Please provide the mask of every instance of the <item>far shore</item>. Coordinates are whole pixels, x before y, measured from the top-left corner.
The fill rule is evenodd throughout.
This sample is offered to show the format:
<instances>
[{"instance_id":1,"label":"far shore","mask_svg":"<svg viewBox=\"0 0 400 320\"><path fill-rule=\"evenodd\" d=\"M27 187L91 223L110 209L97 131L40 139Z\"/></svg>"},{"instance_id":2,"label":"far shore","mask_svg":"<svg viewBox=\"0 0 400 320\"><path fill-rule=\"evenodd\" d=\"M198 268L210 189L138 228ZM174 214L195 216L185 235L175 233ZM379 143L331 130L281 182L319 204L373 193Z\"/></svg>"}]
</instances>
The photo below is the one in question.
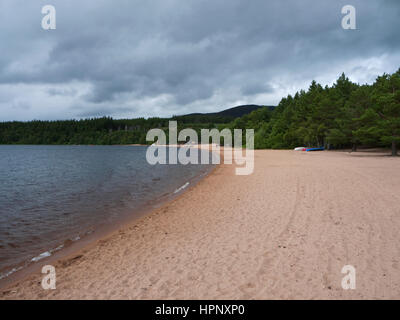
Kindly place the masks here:
<instances>
[{"instance_id":1,"label":"far shore","mask_svg":"<svg viewBox=\"0 0 400 320\"><path fill-rule=\"evenodd\" d=\"M269 150L255 150L255 172L248 176L235 176L235 165L222 164L190 190L138 220L124 225L116 231L70 255L54 262L57 274L57 290L43 290L40 284L43 275L38 271L0 291L0 299L400 299L400 210L400 159L395 157L386 157L386 150L350 152L344 151L308 153L304 152ZM357 271L357 290L344 290L341 286L344 265L353 265Z\"/></svg>"}]
</instances>

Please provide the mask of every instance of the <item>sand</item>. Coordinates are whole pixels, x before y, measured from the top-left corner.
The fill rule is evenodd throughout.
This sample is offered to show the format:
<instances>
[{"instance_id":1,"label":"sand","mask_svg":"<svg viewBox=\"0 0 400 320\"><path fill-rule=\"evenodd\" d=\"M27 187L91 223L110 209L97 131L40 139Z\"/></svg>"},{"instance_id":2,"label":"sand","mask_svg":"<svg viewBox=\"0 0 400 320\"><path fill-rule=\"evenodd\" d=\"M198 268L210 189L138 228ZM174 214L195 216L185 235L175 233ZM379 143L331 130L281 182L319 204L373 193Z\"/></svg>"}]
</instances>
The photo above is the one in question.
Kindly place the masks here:
<instances>
[{"instance_id":1,"label":"sand","mask_svg":"<svg viewBox=\"0 0 400 320\"><path fill-rule=\"evenodd\" d=\"M400 158L387 157L372 153L268 151L255 151L255 174L248 176L235 176L233 165L221 165L211 174L180 197L75 254L55 263L57 275L57 290L44 291L41 287L42 274L36 273L12 285L0 294L0 299L384 299L400 299ZM340 284L344 276L341 272L343 265L353 265L356 269L356 290L344 290Z\"/></svg>"}]
</instances>

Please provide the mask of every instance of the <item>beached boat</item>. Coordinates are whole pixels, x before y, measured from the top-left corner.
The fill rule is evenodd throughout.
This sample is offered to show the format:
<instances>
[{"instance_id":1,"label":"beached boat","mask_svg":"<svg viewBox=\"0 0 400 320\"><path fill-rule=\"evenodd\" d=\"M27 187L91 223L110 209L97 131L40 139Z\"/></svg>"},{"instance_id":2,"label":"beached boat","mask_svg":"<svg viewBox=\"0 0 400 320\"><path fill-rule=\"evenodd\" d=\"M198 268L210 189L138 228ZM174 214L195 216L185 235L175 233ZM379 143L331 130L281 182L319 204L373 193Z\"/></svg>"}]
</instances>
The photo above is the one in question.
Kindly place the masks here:
<instances>
[{"instance_id":1,"label":"beached boat","mask_svg":"<svg viewBox=\"0 0 400 320\"><path fill-rule=\"evenodd\" d=\"M326 149L323 147L319 147L321 148L307 148L306 150L307 152L318 151L323 151Z\"/></svg>"}]
</instances>

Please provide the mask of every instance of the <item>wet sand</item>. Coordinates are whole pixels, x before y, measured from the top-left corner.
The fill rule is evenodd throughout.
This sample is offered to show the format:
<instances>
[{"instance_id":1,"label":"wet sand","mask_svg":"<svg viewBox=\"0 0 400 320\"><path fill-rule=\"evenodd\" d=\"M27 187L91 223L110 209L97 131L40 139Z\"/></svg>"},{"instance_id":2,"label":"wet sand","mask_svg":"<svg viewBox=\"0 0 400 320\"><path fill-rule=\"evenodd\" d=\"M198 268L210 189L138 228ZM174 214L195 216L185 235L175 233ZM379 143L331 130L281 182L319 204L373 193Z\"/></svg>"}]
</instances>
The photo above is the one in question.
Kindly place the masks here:
<instances>
[{"instance_id":1,"label":"wet sand","mask_svg":"<svg viewBox=\"0 0 400 320\"><path fill-rule=\"evenodd\" d=\"M43 290L40 284L43 274L35 273L3 290L0 294L0 299L380 299L400 299L400 158L387 157L376 153L318 152L314 153L260 150L255 152L255 172L249 176L236 176L234 165L221 165L211 174L181 196L142 218L54 264L57 274L57 290ZM341 281L344 276L341 272L343 265L353 265L356 269L356 290L342 290Z\"/></svg>"}]
</instances>

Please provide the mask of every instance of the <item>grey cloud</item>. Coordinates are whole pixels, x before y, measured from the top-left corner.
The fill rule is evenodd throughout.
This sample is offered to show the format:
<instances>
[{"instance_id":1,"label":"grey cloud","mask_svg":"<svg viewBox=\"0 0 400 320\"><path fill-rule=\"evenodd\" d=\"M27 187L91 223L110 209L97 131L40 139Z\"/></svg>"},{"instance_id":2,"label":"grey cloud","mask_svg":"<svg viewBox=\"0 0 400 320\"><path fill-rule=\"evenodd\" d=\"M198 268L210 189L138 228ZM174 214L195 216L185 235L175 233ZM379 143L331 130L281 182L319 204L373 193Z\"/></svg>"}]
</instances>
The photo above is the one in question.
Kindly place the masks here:
<instances>
[{"instance_id":1,"label":"grey cloud","mask_svg":"<svg viewBox=\"0 0 400 320\"><path fill-rule=\"evenodd\" d=\"M247 83L242 86L242 94L246 96L258 94L263 93L270 93L274 92L274 88L269 84L264 84L256 82L254 83Z\"/></svg>"},{"instance_id":2,"label":"grey cloud","mask_svg":"<svg viewBox=\"0 0 400 320\"><path fill-rule=\"evenodd\" d=\"M98 105L77 105L72 108L74 110L78 117L82 118L95 117L101 117L105 115L108 115L113 116L113 114L123 113L135 111L135 108L129 107L113 106L111 109L110 106L105 103L104 104ZM110 110L112 110L111 114Z\"/></svg>"},{"instance_id":3,"label":"grey cloud","mask_svg":"<svg viewBox=\"0 0 400 320\"><path fill-rule=\"evenodd\" d=\"M12 104L12 108L14 109L27 110L31 108L31 105L26 101L22 101L18 100L20 101L14 101Z\"/></svg>"},{"instance_id":4,"label":"grey cloud","mask_svg":"<svg viewBox=\"0 0 400 320\"><path fill-rule=\"evenodd\" d=\"M394 61L382 61L382 66L377 66L376 71L392 72L399 67L400 44L399 23L400 3L394 0L354 0L352 4L357 8L357 30L342 30L341 25L341 8L349 1L291 0L282 1L244 0L219 1L211 0L202 1L154 0L149 1L105 0L79 2L56 0L52 1L57 10L57 31L43 31L40 27L40 9L47 1L3 0L0 9L0 85L57 85L48 91L49 101L43 101L51 106L57 96L73 97L70 108L77 117L131 113L134 117L144 110L150 115L158 115L161 109L166 114L171 114L177 110L184 112L202 112L198 108L203 102L205 109L220 108L221 100L253 102L253 98L260 94L269 95L274 101L264 101L265 105L276 103L284 89L274 91L274 87L286 88L287 94L292 88L319 78L325 79L328 73L340 74L347 66L349 70L364 68L361 61L386 55ZM92 90L78 96L68 85L73 81L87 84ZM148 101L164 95L172 97L166 105L160 106ZM145 107L131 109L132 100ZM75 111L74 104L84 111Z\"/></svg>"},{"instance_id":5,"label":"grey cloud","mask_svg":"<svg viewBox=\"0 0 400 320\"><path fill-rule=\"evenodd\" d=\"M77 94L77 90L70 88L51 88L47 90L47 93L51 96L74 96Z\"/></svg>"}]
</instances>

